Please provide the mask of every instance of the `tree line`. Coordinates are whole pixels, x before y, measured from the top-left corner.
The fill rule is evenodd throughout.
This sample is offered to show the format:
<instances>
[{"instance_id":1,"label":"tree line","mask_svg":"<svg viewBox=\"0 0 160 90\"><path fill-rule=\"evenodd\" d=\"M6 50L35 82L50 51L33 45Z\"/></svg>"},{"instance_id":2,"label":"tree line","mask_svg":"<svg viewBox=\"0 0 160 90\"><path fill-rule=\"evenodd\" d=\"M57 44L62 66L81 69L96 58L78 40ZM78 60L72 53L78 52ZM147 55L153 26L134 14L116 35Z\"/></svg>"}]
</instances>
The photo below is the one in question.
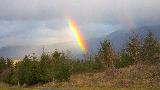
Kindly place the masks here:
<instances>
[{"instance_id":1,"label":"tree line","mask_svg":"<svg viewBox=\"0 0 160 90\"><path fill-rule=\"evenodd\" d=\"M31 85L39 83L45 83L54 81L56 82L60 82L69 81L72 74L87 73L93 73L102 71L106 69L107 68L122 68L137 64L137 63L148 64L160 64L160 43L156 38L152 32L148 32L147 36L142 39L136 34L134 32L132 36L130 36L125 48L121 50L121 52L117 54L114 51L110 41L106 39L105 41L100 42L100 46L99 51L95 56L81 60L72 58L68 56L63 52L59 52L58 50L54 50L53 53L49 53L43 52L40 57L39 59L35 54L26 56L20 61L15 64L12 63L14 62L10 59L6 59L2 57L0 59L0 81L2 81L8 83L12 85Z\"/></svg>"}]
</instances>

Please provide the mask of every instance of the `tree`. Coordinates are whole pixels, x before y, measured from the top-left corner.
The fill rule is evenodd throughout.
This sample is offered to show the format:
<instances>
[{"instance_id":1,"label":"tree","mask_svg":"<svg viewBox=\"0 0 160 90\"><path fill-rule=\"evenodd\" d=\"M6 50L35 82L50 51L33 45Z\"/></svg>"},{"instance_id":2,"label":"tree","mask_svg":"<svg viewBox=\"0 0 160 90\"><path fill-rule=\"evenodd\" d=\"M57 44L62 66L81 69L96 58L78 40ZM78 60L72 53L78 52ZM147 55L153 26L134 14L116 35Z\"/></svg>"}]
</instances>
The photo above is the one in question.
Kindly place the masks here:
<instances>
[{"instance_id":1,"label":"tree","mask_svg":"<svg viewBox=\"0 0 160 90\"><path fill-rule=\"evenodd\" d=\"M29 81L31 74L30 68L31 62L31 58L30 60L29 56L25 56L25 57L22 62L21 62L17 64L18 74L18 79L20 84L28 84L29 82Z\"/></svg>"},{"instance_id":2,"label":"tree","mask_svg":"<svg viewBox=\"0 0 160 90\"><path fill-rule=\"evenodd\" d=\"M48 55L50 54L48 54L44 52L43 52L41 56L40 65L40 72L41 74L40 75L41 81L45 83L53 80L53 72L54 70L53 65L53 61L52 61L50 56Z\"/></svg>"},{"instance_id":3,"label":"tree","mask_svg":"<svg viewBox=\"0 0 160 90\"><path fill-rule=\"evenodd\" d=\"M7 68L5 70L5 74L3 76L4 81L3 79L3 81L10 84L14 84L13 79L12 81L13 77L12 79L14 72L13 61L11 59L7 58L6 62L6 66Z\"/></svg>"},{"instance_id":4,"label":"tree","mask_svg":"<svg viewBox=\"0 0 160 90\"><path fill-rule=\"evenodd\" d=\"M40 82L40 74L39 61L35 60L34 59L31 63L30 69L31 73L30 77L29 81L30 79L29 84L33 85L31 84L35 84L39 82Z\"/></svg>"},{"instance_id":5,"label":"tree","mask_svg":"<svg viewBox=\"0 0 160 90\"><path fill-rule=\"evenodd\" d=\"M134 64L135 63L136 63L140 61L140 57L141 47L141 43L138 35L137 35L133 33L133 36L129 37L129 42L128 40L127 47L125 49L125 53L127 53L132 59Z\"/></svg>"},{"instance_id":6,"label":"tree","mask_svg":"<svg viewBox=\"0 0 160 90\"><path fill-rule=\"evenodd\" d=\"M40 73L39 69L40 71L39 66L39 61L37 61L36 57L32 56L25 56L25 57L22 62L19 62L16 66L17 72L17 76L18 80L21 85L25 84L30 85L37 83L40 81Z\"/></svg>"},{"instance_id":7,"label":"tree","mask_svg":"<svg viewBox=\"0 0 160 90\"><path fill-rule=\"evenodd\" d=\"M54 75L54 80L59 82L68 81L69 81L70 75L71 75L70 70L70 69L69 65L62 63L61 64L61 65L55 68Z\"/></svg>"},{"instance_id":8,"label":"tree","mask_svg":"<svg viewBox=\"0 0 160 90\"><path fill-rule=\"evenodd\" d=\"M98 54L99 59L104 63L106 67L112 67L113 66L112 63L113 65L113 61L114 55L113 50L111 46L111 44L108 40L104 40L104 41L100 43L100 48Z\"/></svg>"},{"instance_id":9,"label":"tree","mask_svg":"<svg viewBox=\"0 0 160 90\"><path fill-rule=\"evenodd\" d=\"M64 55L66 54L63 53L63 50L62 52L58 52L56 49L52 54L52 59L54 62L54 80L59 82L68 81L69 81L71 73L70 70L71 72L70 67L70 62L68 57Z\"/></svg>"},{"instance_id":10,"label":"tree","mask_svg":"<svg viewBox=\"0 0 160 90\"><path fill-rule=\"evenodd\" d=\"M141 55L144 62L150 63L154 64L152 63L160 63L160 58L159 57L160 53L159 50L160 46L158 41L152 32L148 32L147 36L144 38L144 43L143 43Z\"/></svg>"},{"instance_id":11,"label":"tree","mask_svg":"<svg viewBox=\"0 0 160 90\"><path fill-rule=\"evenodd\" d=\"M5 68L6 70L7 64L6 66L6 61L2 56L0 59L0 73L2 73Z\"/></svg>"},{"instance_id":12,"label":"tree","mask_svg":"<svg viewBox=\"0 0 160 90\"><path fill-rule=\"evenodd\" d=\"M96 70L100 71L104 69L104 66L97 56L95 56L95 59L92 64L93 68L93 70L95 70L98 71Z\"/></svg>"},{"instance_id":13,"label":"tree","mask_svg":"<svg viewBox=\"0 0 160 90\"><path fill-rule=\"evenodd\" d=\"M54 81L52 80L59 81L68 81L70 77L70 68L69 64L70 62L68 58L67 58L63 52L59 52L56 50L50 55L43 52L41 56L40 65L41 78L42 82L46 83L47 82Z\"/></svg>"},{"instance_id":14,"label":"tree","mask_svg":"<svg viewBox=\"0 0 160 90\"><path fill-rule=\"evenodd\" d=\"M114 67L119 68L127 67L128 66L133 64L134 62L133 58L127 53L126 52L122 52L119 59L116 58L114 61Z\"/></svg>"},{"instance_id":15,"label":"tree","mask_svg":"<svg viewBox=\"0 0 160 90\"><path fill-rule=\"evenodd\" d=\"M11 59L7 58L6 64L8 68L11 68L13 65L13 61Z\"/></svg>"}]
</instances>

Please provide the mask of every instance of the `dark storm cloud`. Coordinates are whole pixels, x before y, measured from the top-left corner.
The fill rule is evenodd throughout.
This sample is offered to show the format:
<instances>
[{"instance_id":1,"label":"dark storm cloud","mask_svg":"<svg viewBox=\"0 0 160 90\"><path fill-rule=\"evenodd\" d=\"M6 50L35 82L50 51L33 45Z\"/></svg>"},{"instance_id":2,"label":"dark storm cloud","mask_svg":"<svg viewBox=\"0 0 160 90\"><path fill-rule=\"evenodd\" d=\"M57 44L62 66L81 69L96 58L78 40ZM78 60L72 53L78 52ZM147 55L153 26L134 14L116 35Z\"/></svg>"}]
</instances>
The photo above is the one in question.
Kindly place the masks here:
<instances>
[{"instance_id":1,"label":"dark storm cloud","mask_svg":"<svg viewBox=\"0 0 160 90\"><path fill-rule=\"evenodd\" d=\"M0 38L1 46L7 45L24 44L29 44L34 42L40 44L46 43L51 44L48 40L58 42L62 42L71 40L72 38L64 39L67 33L70 33L67 22L64 17L68 15L75 19L80 27L86 38L90 38L95 37L95 33L98 38L98 36L105 35L114 31L120 29L128 27L131 28L134 26L149 24L159 24L160 18L160 0L0 0Z\"/></svg>"},{"instance_id":2,"label":"dark storm cloud","mask_svg":"<svg viewBox=\"0 0 160 90\"><path fill-rule=\"evenodd\" d=\"M65 16L65 15L69 15L73 16L77 19L82 20L81 22L89 22L89 21L93 22L93 21L101 23L107 22L116 23L120 23L121 19L123 20L124 16L127 15L131 18L138 22L138 20L143 21L148 21L152 20L153 21L158 19L159 20L160 11L159 4L160 6L160 1L158 0L0 0L0 19L9 20L40 20L57 18L61 18Z\"/></svg>"}]
</instances>

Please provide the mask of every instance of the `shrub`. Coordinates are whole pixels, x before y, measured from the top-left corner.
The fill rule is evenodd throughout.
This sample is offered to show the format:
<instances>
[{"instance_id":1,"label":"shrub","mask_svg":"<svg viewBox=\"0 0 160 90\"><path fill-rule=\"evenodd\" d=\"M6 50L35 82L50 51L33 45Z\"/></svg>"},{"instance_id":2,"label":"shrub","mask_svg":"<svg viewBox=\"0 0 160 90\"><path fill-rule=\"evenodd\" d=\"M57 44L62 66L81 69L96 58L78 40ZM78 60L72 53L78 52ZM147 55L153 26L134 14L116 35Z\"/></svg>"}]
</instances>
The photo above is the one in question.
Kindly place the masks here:
<instances>
[{"instance_id":1,"label":"shrub","mask_svg":"<svg viewBox=\"0 0 160 90\"><path fill-rule=\"evenodd\" d=\"M104 65L98 58L95 58L95 61L94 59L88 60L73 60L71 65L72 69L71 67L71 72L75 74L76 73L92 73L103 70L104 68L103 64Z\"/></svg>"},{"instance_id":2,"label":"shrub","mask_svg":"<svg viewBox=\"0 0 160 90\"><path fill-rule=\"evenodd\" d=\"M44 53L41 55L40 66L41 70L40 68L41 75L40 73L41 80L43 83L50 82L54 80L59 82L68 81L70 77L71 73L70 75L70 69L69 64L70 62L66 55L62 52L58 52L56 49L52 54L48 54Z\"/></svg>"},{"instance_id":3,"label":"shrub","mask_svg":"<svg viewBox=\"0 0 160 90\"><path fill-rule=\"evenodd\" d=\"M70 71L70 67L69 66L65 64L62 64L57 67L56 68L54 71L54 80L58 82L70 81L69 80L71 75Z\"/></svg>"},{"instance_id":4,"label":"shrub","mask_svg":"<svg viewBox=\"0 0 160 90\"><path fill-rule=\"evenodd\" d=\"M126 53L122 53L121 57L120 55L120 61L119 59L115 59L113 64L115 64L113 65L117 68L121 68L126 67L133 64L134 63L132 57L130 56Z\"/></svg>"}]
</instances>

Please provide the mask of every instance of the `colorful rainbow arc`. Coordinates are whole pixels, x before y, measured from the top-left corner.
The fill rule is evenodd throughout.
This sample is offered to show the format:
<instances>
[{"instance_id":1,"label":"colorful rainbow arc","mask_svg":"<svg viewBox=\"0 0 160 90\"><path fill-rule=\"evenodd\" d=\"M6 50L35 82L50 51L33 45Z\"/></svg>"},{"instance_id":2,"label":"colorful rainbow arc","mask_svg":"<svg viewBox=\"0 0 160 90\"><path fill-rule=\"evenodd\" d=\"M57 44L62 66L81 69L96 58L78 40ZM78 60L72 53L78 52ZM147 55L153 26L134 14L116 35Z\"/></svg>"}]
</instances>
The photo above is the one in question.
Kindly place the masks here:
<instances>
[{"instance_id":1,"label":"colorful rainbow arc","mask_svg":"<svg viewBox=\"0 0 160 90\"><path fill-rule=\"evenodd\" d=\"M78 44L81 49L84 53L85 54L89 53L88 52L88 49L86 43L82 34L75 21L75 20L68 16L66 18L68 22L70 28L74 35L74 37L75 37Z\"/></svg>"}]
</instances>

